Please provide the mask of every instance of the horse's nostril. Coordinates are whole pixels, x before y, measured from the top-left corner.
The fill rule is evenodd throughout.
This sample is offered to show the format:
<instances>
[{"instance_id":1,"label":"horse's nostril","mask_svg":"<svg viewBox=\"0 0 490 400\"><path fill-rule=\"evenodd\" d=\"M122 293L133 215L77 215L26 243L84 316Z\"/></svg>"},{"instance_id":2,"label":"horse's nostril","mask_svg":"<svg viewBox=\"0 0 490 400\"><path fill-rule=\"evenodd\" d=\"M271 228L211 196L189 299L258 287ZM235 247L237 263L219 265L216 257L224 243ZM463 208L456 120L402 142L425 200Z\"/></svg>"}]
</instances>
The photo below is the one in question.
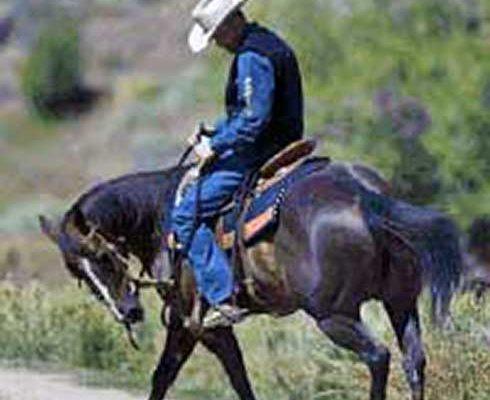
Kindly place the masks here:
<instances>
[{"instance_id":1,"label":"horse's nostril","mask_svg":"<svg viewBox=\"0 0 490 400\"><path fill-rule=\"evenodd\" d=\"M133 323L140 322L144 319L144 311L142 308L136 307L131 309L130 309L126 317L126 319L129 323Z\"/></svg>"}]
</instances>

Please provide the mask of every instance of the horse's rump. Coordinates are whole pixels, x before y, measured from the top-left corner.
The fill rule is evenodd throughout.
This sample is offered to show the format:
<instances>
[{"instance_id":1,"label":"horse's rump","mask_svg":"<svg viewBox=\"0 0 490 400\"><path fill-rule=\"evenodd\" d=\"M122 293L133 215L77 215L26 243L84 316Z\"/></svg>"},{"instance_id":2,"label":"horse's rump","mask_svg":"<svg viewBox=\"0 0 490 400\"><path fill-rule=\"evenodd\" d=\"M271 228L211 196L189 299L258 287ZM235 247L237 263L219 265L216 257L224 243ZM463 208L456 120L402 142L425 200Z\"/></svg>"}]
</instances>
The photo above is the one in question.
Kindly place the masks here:
<instances>
[{"instance_id":1,"label":"horse's rump","mask_svg":"<svg viewBox=\"0 0 490 400\"><path fill-rule=\"evenodd\" d=\"M462 267L458 230L452 220L441 212L425 207L414 206L405 202L372 191L364 185L360 187L358 180L352 179L352 175L332 165L332 176L338 186L358 193L367 225L375 238L388 238L390 240L382 242L390 253L396 256L400 244L413 253L415 260L420 267L424 281L430 285L435 317L442 318L447 313L452 294L459 284Z\"/></svg>"}]
</instances>

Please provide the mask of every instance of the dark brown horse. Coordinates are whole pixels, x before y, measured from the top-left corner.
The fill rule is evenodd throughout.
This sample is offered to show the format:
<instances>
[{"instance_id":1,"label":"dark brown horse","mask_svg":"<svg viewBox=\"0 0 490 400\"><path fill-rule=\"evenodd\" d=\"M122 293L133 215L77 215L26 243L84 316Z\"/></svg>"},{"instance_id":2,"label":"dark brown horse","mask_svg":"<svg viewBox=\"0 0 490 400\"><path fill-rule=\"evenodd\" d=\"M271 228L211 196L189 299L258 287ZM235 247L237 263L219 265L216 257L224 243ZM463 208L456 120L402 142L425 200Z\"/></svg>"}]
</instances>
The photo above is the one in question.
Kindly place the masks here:
<instances>
[{"instance_id":1,"label":"dark brown horse","mask_svg":"<svg viewBox=\"0 0 490 400\"><path fill-rule=\"evenodd\" d=\"M325 163L325 167L288 188L280 213L280 223L275 233L245 252L244 262L254 278L255 299L239 295L240 304L256 312L285 315L302 309L316 321L320 330L337 344L356 353L368 367L372 377L370 400L385 399L390 360L390 351L369 333L360 316L360 304L371 299L380 299L386 308L403 354L403 365L414 400L422 400L424 396L424 374L425 360L417 302L425 281L430 285L435 315L442 318L447 314L451 297L459 282L461 266L457 232L451 221L441 213L396 201L377 191L376 184L363 183L353 172L352 165ZM184 173L184 169L174 168L165 171L130 175L102 184L82 196L65 215L58 226L42 218L43 231L56 242L70 271L90 286L94 293L106 303L119 321L128 326L142 319L143 311L139 303L137 282L127 273L125 260L132 254L139 258L147 273L154 276L162 267L160 219L172 202L176 184ZM166 305L163 319L168 329L164 350L153 376L150 400L162 400L198 342L215 354L224 367L240 400L255 399L244 365L239 345L231 327L224 327L197 331L184 324L183 315L190 314L197 299L190 270L185 269L176 290L165 296Z\"/></svg>"}]
</instances>

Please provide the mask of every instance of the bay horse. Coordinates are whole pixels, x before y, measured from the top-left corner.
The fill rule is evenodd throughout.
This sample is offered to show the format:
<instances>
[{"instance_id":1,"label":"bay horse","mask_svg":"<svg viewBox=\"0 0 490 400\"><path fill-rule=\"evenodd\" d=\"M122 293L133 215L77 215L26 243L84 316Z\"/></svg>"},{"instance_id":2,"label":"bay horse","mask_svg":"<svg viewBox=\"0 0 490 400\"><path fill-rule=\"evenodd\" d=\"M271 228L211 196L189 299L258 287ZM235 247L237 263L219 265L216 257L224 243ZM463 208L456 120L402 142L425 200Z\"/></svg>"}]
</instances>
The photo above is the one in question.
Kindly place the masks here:
<instances>
[{"instance_id":1,"label":"bay horse","mask_svg":"<svg viewBox=\"0 0 490 400\"><path fill-rule=\"evenodd\" d=\"M424 400L424 370L426 361L423 347L417 301L426 282L430 287L434 316L440 320L447 316L451 298L459 283L461 270L458 233L452 221L445 214L426 208L416 207L390 197L354 175L350 164L326 162L322 168L289 187L283 200L277 229L261 242L246 250L244 261L257 275L272 270L277 274L274 280L256 281L257 292L263 295L259 303L249 296L239 296L240 305L256 313L287 315L301 309L316 321L318 328L337 345L355 352L368 367L371 377L370 400L385 400L390 360L390 351L372 336L360 317L360 306L371 298L381 301L387 312L403 355L403 365L413 400ZM130 276L120 262L132 255L139 259L146 273L155 276L168 268L161 253L162 243L161 220L173 203L174 189L188 168L175 167L162 171L133 174L103 183L82 195L57 224L41 216L42 230L59 246L67 268L79 279L85 281L97 297L103 300L119 321L128 326L143 319L143 310L138 298L137 280ZM168 330L164 349L153 375L150 400L162 400L199 341L217 357L223 366L240 400L256 399L246 371L240 347L232 327L219 327L197 331L184 323L183 315L189 315L200 298L195 292L191 270L185 267L176 288L167 295L162 319Z\"/></svg>"}]
</instances>

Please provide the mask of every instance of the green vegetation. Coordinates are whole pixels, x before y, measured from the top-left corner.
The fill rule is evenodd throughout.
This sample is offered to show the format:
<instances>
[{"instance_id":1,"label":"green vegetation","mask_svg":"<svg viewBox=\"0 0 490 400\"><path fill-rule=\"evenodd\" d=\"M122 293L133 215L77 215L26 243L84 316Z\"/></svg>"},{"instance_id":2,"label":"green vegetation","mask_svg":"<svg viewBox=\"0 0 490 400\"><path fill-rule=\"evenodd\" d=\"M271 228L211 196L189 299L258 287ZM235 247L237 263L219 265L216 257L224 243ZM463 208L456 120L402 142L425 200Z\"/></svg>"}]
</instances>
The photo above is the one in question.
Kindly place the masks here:
<instances>
[{"instance_id":1,"label":"green vegetation","mask_svg":"<svg viewBox=\"0 0 490 400\"><path fill-rule=\"evenodd\" d=\"M450 212L461 224L466 225L477 215L490 211L490 164L488 160L490 141L489 106L490 58L486 56L490 50L489 32L485 18L490 12L490 2L486 0L463 2L455 0L400 1L368 0L362 2L309 0L301 1L283 0L250 4L250 15L278 31L291 42L298 54L304 75L307 109L308 132L324 140L324 152L337 159L360 160L381 169L389 177L405 175L417 181L419 172L433 175L421 183L423 191L432 192L418 199L416 183L411 193L402 190L400 194L419 203L431 203ZM207 88L221 102L221 89L229 60L220 51L213 54ZM418 144L407 153L409 145L399 143L410 141L410 135L418 136Z\"/></svg>"},{"instance_id":2,"label":"green vegetation","mask_svg":"<svg viewBox=\"0 0 490 400\"><path fill-rule=\"evenodd\" d=\"M322 151L336 159L361 161L381 169L387 177L395 180L396 194L418 204L430 204L450 212L464 228L478 215L490 212L490 169L488 160L490 119L490 82L489 33L485 17L490 11L489 0L462 1L458 0L399 1L367 0L362 2L310 0L299 2L291 0L249 3L248 9L251 16L276 30L290 41L297 51L304 74L307 110L307 132L323 140ZM99 137L121 136L134 156L136 165L146 167L157 164L164 146L174 146L178 139L166 141L169 136L186 136L182 130L167 127L175 114L199 120L202 113L222 108L222 93L230 57L220 50L212 52L205 69L198 63L174 76L148 77L129 74L123 79L115 80L115 112L102 114ZM37 45L26 65L23 81L23 89L33 105L52 91L63 92L80 79L80 56L78 50L78 32L72 27L66 30L62 24L51 24L42 31ZM113 1L95 2L108 8L115 6ZM55 63L64 73L52 73ZM0 137L4 137L4 129L0 128ZM60 40L51 39L62 34Z\"/></svg>"},{"instance_id":3,"label":"green vegetation","mask_svg":"<svg viewBox=\"0 0 490 400\"><path fill-rule=\"evenodd\" d=\"M134 351L129 345L123 329L113 321L105 309L88 296L87 290L80 291L75 285L67 285L64 290L52 292L44 287L34 284L27 288L20 289L8 284L3 284L0 289L0 358L4 359L58 363L71 366L109 371L127 384L138 386L147 382L149 369L155 361L156 333L159 327L155 313L158 313L158 307L149 298L150 321L139 333L141 352Z\"/></svg>"},{"instance_id":4,"label":"green vegetation","mask_svg":"<svg viewBox=\"0 0 490 400\"><path fill-rule=\"evenodd\" d=\"M22 91L34 111L44 117L53 117L52 103L65 99L69 100L80 87L82 79L82 66L80 48L80 37L77 20L61 14L48 20L40 31L35 45L24 67L22 74Z\"/></svg>"},{"instance_id":5,"label":"green vegetation","mask_svg":"<svg viewBox=\"0 0 490 400\"><path fill-rule=\"evenodd\" d=\"M51 292L37 284L23 290L2 284L0 293L0 358L55 362L74 367L89 368L107 372L118 382L134 387L146 389L163 342L164 332L158 323L159 302L149 295L145 300L150 318L139 331L142 352L137 352L130 347L120 326L116 324L102 306L89 298L85 290L81 291L71 284L61 291ZM267 317L254 318L237 328L251 376L259 397L266 400L285 399L309 400L314 399L352 400L365 399L369 381L367 369L350 353L335 346L321 334L313 323L300 315L278 320ZM490 317L490 304L476 306L468 295L457 300L454 313L454 328L445 333L434 330L424 318L426 348L428 353L428 399L447 400L478 400L490 398L490 357L488 328L484 327ZM181 374L174 390L174 396L180 399L233 399L232 391L219 365L209 353L199 349ZM393 355L392 376L390 380L390 399L397 400L407 399L407 388L400 365L400 355L386 317L379 305L369 304L364 311L365 318L381 340L390 345Z\"/></svg>"}]
</instances>

